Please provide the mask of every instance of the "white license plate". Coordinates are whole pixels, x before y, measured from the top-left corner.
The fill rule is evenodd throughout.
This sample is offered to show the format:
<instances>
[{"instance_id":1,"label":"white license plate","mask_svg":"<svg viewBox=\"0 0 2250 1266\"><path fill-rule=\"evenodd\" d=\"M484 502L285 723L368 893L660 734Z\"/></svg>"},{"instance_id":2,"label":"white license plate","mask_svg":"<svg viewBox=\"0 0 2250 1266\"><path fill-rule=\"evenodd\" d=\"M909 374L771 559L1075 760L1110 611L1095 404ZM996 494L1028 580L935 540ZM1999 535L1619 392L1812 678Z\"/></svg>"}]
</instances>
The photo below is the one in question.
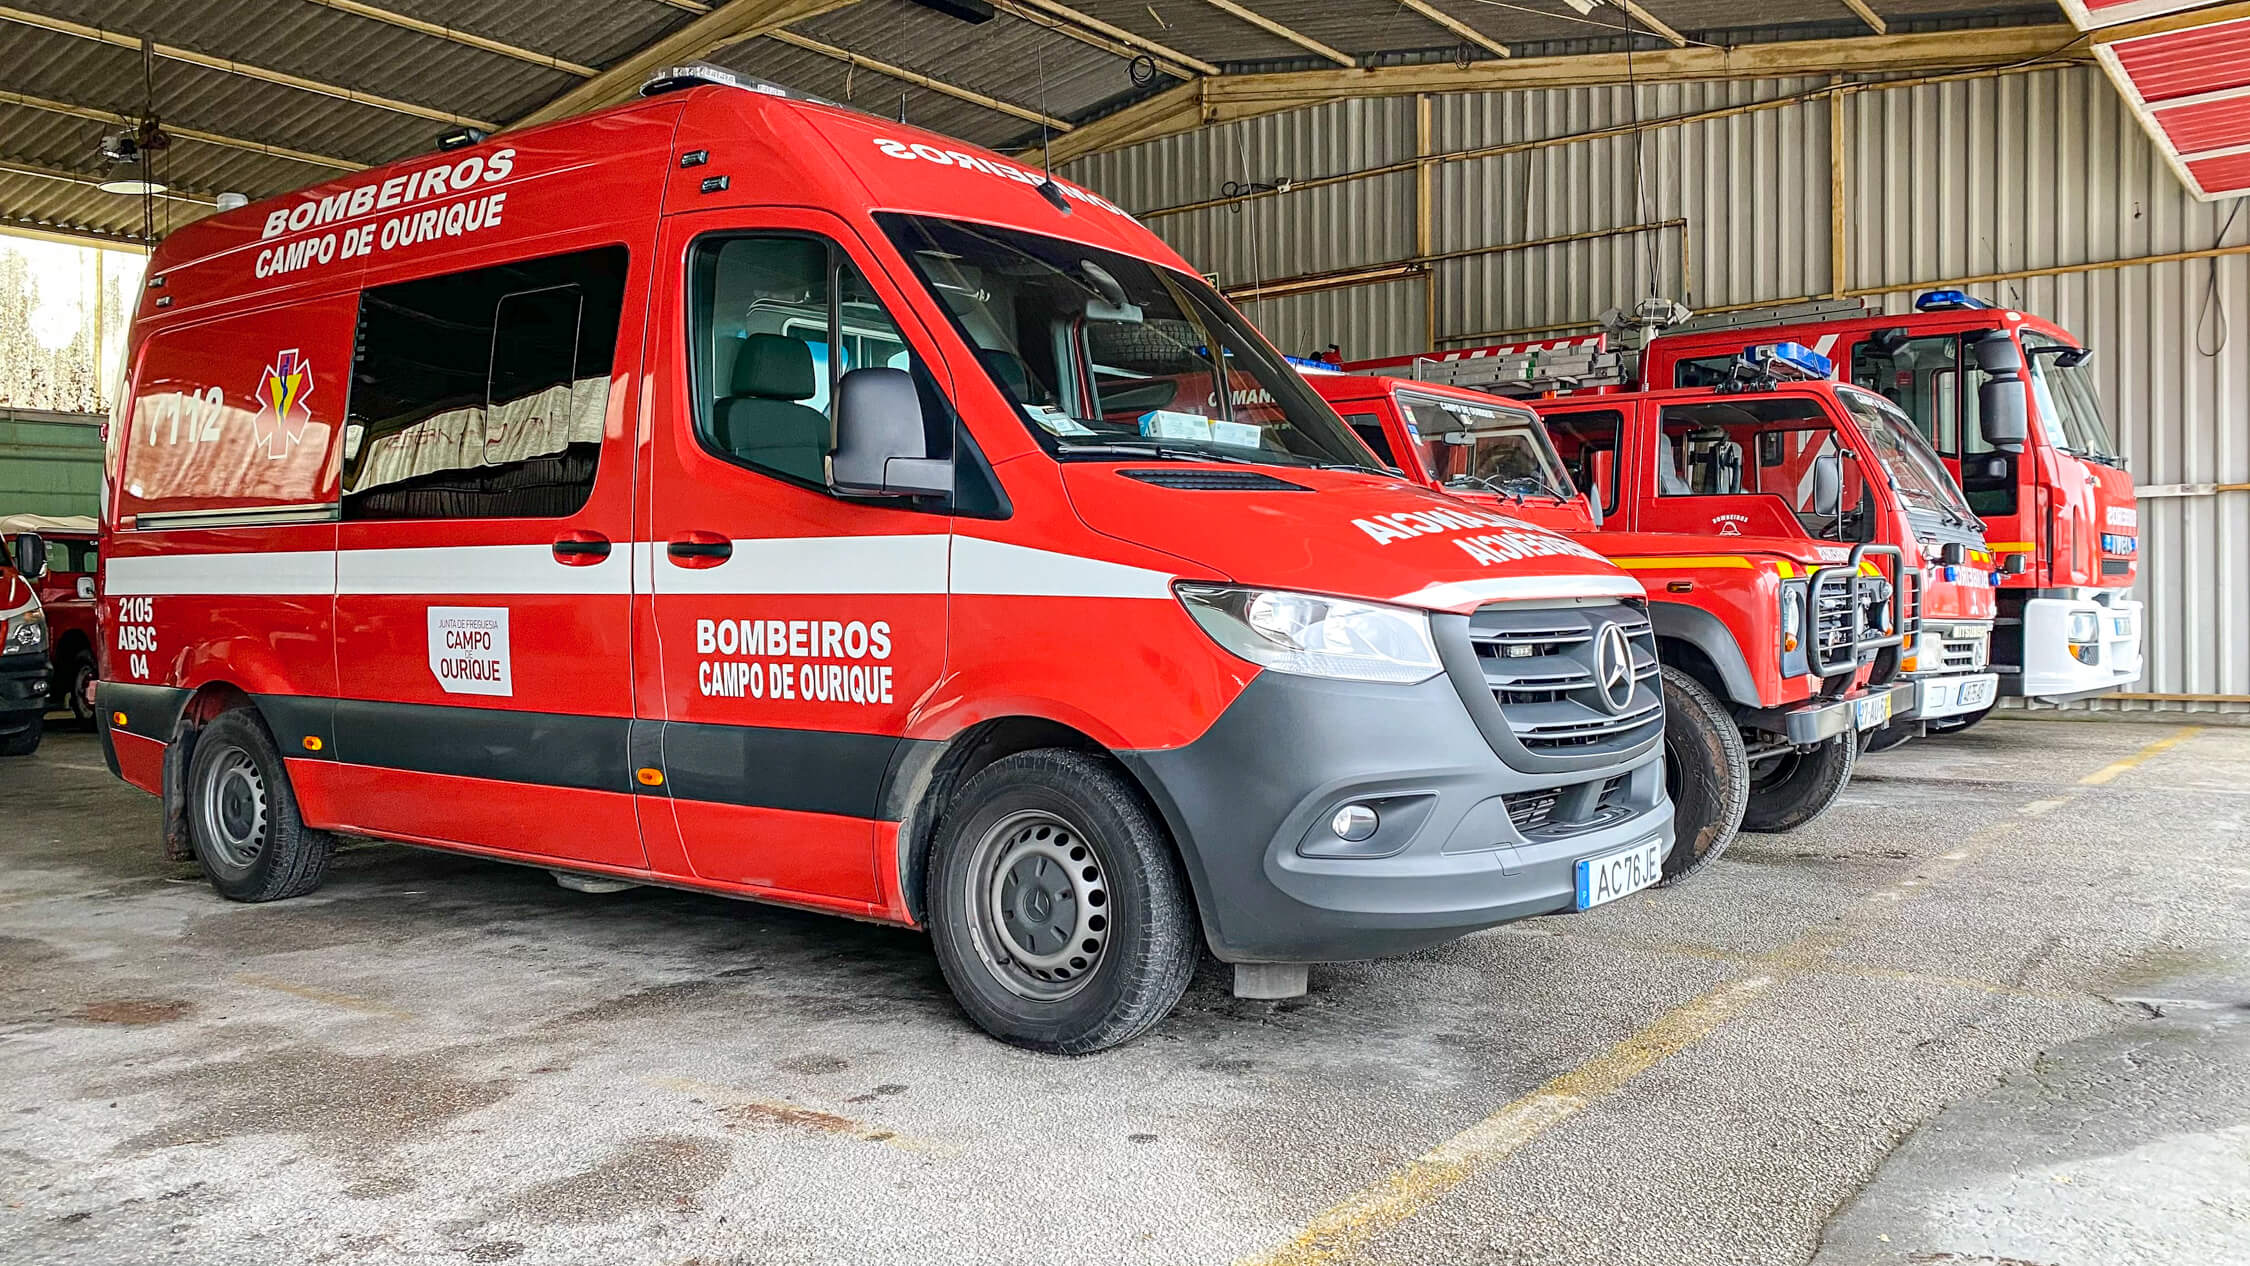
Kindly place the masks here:
<instances>
[{"instance_id":1,"label":"white license plate","mask_svg":"<svg viewBox=\"0 0 2250 1266\"><path fill-rule=\"evenodd\" d=\"M1979 679L1965 683L1958 692L1957 703L1963 707L1982 707L1992 702L1996 685L1996 681Z\"/></svg>"},{"instance_id":2,"label":"white license plate","mask_svg":"<svg viewBox=\"0 0 2250 1266\"><path fill-rule=\"evenodd\" d=\"M1651 839L1620 851L1578 861L1575 869L1576 909L1583 910L1617 899L1652 885L1661 877L1663 854L1661 839Z\"/></svg>"},{"instance_id":3,"label":"white license plate","mask_svg":"<svg viewBox=\"0 0 2250 1266\"><path fill-rule=\"evenodd\" d=\"M1855 721L1859 731L1878 728L1888 723L1891 715L1892 697L1888 689L1854 701Z\"/></svg>"}]
</instances>

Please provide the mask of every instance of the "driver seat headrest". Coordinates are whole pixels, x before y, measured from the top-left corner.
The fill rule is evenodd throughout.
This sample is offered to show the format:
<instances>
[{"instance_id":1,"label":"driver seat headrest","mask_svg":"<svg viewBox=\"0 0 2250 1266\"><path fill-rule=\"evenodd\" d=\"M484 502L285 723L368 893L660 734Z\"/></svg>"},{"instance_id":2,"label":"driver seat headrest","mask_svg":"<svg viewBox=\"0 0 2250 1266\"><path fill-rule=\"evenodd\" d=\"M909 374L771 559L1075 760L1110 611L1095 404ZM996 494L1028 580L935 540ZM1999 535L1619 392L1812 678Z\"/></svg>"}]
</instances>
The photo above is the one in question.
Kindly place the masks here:
<instances>
[{"instance_id":1,"label":"driver seat headrest","mask_svg":"<svg viewBox=\"0 0 2250 1266\"><path fill-rule=\"evenodd\" d=\"M737 351L731 378L731 397L801 401L813 397L816 388L813 358L810 346L801 340L773 333L754 333L746 336Z\"/></svg>"}]
</instances>

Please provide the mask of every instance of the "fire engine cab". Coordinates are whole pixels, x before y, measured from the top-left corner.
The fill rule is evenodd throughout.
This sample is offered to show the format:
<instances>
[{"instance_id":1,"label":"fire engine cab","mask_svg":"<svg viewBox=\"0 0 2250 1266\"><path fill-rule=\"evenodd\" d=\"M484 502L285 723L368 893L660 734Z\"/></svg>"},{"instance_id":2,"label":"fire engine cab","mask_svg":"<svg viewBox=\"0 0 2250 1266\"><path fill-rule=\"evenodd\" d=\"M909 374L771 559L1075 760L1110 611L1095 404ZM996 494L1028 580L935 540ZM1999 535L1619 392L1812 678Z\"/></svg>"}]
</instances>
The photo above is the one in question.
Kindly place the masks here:
<instances>
[{"instance_id":1,"label":"fire engine cab","mask_svg":"<svg viewBox=\"0 0 2250 1266\"><path fill-rule=\"evenodd\" d=\"M1916 701L1915 687L1898 679L1894 649L1903 643L1914 591L1893 585L1898 549L1833 529L1866 508L1866 479L1841 454L1869 446L1837 436L1849 423L1817 387L1783 392L1776 376L1802 377L1768 355L1745 367L1740 391L1582 397L1538 402L1539 411L1454 384L1375 376L1335 375L1309 378L1380 455L1436 489L1572 535L1637 574L1648 588L1667 701L1668 768L1678 839L1665 873L1680 878L1721 854L1740 826L1762 831L1793 830L1823 813L1848 781L1863 735L1906 724ZM1741 478L1739 452L1781 457L1771 467ZM1821 486L1799 489L1792 481L1818 470ZM1849 502L1817 514L1820 497Z\"/></svg>"},{"instance_id":2,"label":"fire engine cab","mask_svg":"<svg viewBox=\"0 0 2250 1266\"><path fill-rule=\"evenodd\" d=\"M938 135L685 70L636 103L380 168L196 222L157 249L132 332L125 411L111 431L103 520L101 732L114 769L164 800L167 840L234 900L287 898L320 883L335 832L402 840L549 868L579 886L656 882L925 928L968 1016L1006 1041L1071 1053L1123 1042L1171 1009L1207 943L1250 995L1301 991L1305 962L1405 952L1511 919L1594 907L1656 881L1671 840L1652 638L1641 584L1575 541L1433 493L1383 468L1242 316L1155 237L1098 195ZM1527 671L1575 682L1522 697Z\"/></svg>"},{"instance_id":3,"label":"fire engine cab","mask_svg":"<svg viewBox=\"0 0 2250 1266\"><path fill-rule=\"evenodd\" d=\"M32 755L41 743L48 704L48 632L46 615L36 587L47 573L45 542L37 533L24 532L10 540L0 537L0 756Z\"/></svg>"},{"instance_id":4,"label":"fire engine cab","mask_svg":"<svg viewBox=\"0 0 2250 1266\"><path fill-rule=\"evenodd\" d=\"M2130 594L2137 575L2139 536L2133 483L2105 421L2087 363L2093 353L2066 330L2033 314L1993 307L1956 289L1918 295L1912 314L1881 314L1856 301L1830 301L1694 319L1651 341L1642 358L1645 385L1688 387L1712 382L1746 338L1797 341L1837 361L1841 378L1881 395L1907 414L1937 452L1986 526L1999 567L1998 616L1992 645L2002 693L2062 702L2115 690L2139 679L2143 665L2143 608ZM1995 436L1991 411L1995 384L2012 411L2029 411L2018 435ZM1960 729L1985 714L1981 708L1953 723Z\"/></svg>"}]
</instances>

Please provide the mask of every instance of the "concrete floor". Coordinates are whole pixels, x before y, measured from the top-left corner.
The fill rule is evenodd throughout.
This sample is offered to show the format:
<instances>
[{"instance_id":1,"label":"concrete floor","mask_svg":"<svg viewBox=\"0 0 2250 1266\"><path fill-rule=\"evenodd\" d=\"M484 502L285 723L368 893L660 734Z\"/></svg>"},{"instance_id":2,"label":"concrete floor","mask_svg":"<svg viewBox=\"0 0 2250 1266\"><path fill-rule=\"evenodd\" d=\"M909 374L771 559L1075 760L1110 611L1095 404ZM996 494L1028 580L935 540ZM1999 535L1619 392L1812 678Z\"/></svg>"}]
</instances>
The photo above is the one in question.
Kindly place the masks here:
<instances>
[{"instance_id":1,"label":"concrete floor","mask_svg":"<svg viewBox=\"0 0 2250 1266\"><path fill-rule=\"evenodd\" d=\"M1834 813L1793 836L1748 836L1697 881L1591 913L1502 929L1405 960L1316 968L1311 996L1281 1004L1237 1002L1208 970L1170 1021L1133 1046L1081 1061L1034 1057L989 1041L961 1020L919 935L670 892L571 894L540 872L373 844L349 848L317 895L261 907L230 905L159 851L156 802L109 779L90 736L56 735L36 758L0 763L0 1259L23 1262L1016 1263L1780 1263L1998 1265L2250 1262L2250 731L1994 720L1968 735L1871 758Z\"/></svg>"}]
</instances>

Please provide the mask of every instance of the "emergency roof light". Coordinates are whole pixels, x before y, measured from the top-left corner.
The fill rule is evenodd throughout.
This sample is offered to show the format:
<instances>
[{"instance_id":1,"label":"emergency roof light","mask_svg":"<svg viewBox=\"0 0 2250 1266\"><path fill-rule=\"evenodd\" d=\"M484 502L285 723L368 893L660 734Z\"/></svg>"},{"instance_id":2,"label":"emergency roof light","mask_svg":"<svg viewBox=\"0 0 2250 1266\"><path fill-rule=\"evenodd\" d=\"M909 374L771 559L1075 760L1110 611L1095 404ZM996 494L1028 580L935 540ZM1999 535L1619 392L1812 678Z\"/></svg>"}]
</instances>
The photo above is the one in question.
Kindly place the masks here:
<instances>
[{"instance_id":1,"label":"emergency roof light","mask_svg":"<svg viewBox=\"0 0 2250 1266\"><path fill-rule=\"evenodd\" d=\"M1284 355L1283 359L1301 373L1343 374L1343 372L1335 365L1323 360L1289 355Z\"/></svg>"},{"instance_id":2,"label":"emergency roof light","mask_svg":"<svg viewBox=\"0 0 2250 1266\"><path fill-rule=\"evenodd\" d=\"M1740 357L1741 362L1754 371L1777 381L1803 381L1830 378L1834 373L1834 363L1829 359L1795 341L1755 345L1745 348Z\"/></svg>"},{"instance_id":3,"label":"emergency roof light","mask_svg":"<svg viewBox=\"0 0 2250 1266\"><path fill-rule=\"evenodd\" d=\"M1915 299L1914 306L1917 311L1926 312L1953 310L1989 309L1995 305L1971 296L1959 289L1941 289L1924 292Z\"/></svg>"}]
</instances>

